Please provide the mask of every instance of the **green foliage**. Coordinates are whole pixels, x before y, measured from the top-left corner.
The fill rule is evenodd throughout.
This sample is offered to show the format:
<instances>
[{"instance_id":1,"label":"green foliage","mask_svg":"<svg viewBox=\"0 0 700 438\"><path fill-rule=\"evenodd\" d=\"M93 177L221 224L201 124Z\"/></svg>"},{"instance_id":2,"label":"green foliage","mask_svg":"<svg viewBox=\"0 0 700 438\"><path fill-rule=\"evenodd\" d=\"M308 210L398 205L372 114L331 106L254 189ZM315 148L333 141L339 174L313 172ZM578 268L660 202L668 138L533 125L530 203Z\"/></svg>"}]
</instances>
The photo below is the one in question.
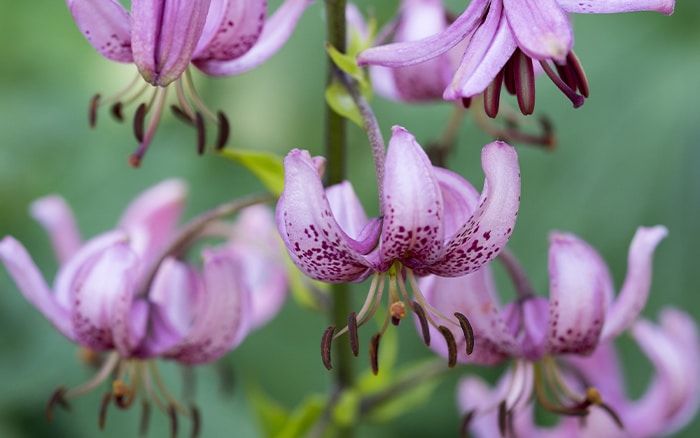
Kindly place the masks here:
<instances>
[{"instance_id":1,"label":"green foliage","mask_svg":"<svg viewBox=\"0 0 700 438\"><path fill-rule=\"evenodd\" d=\"M279 196L282 192L284 185L284 175L283 158L273 153L264 151L257 151L228 148L221 151L220 155L242 165L255 175L266 188L274 195Z\"/></svg>"}]
</instances>

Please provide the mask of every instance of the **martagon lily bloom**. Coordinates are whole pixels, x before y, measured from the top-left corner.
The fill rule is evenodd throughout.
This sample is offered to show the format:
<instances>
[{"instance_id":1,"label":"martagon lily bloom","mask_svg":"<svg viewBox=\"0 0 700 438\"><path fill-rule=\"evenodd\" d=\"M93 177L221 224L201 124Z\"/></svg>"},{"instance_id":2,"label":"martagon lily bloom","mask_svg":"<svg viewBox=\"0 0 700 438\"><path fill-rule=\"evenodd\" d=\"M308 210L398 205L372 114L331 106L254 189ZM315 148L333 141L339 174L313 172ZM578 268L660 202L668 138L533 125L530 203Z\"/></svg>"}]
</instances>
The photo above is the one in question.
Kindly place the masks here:
<instances>
[{"instance_id":1,"label":"martagon lily bloom","mask_svg":"<svg viewBox=\"0 0 700 438\"><path fill-rule=\"evenodd\" d=\"M357 328L369 320L377 308L387 282L389 291L389 309L383 328L372 339L371 358L373 370L377 372L376 353L380 337L390 320L397 325L406 314L406 304L418 315L424 315L425 301L417 285L416 277L425 275L458 276L477 270L498 254L510 237L516 220L520 193L520 178L517 155L513 148L503 142L495 142L485 146L482 152L482 163L486 178L481 196L465 179L451 171L432 166L425 153L412 135L402 127L394 126L389 144L385 163L380 204L382 215L369 221L349 181L323 188L320 174L325 160L319 157L313 158L306 151L292 150L285 159L285 186L277 207L277 226L292 259L299 269L311 278L329 283L356 282L372 277L370 290L365 304L358 314L351 313L348 326L336 335L349 331L353 352L357 355ZM324 337L324 362L330 369L330 340L334 330L330 328ZM470 338L469 322L459 317L459 324L450 318L440 317L464 331L465 337ZM451 332L429 318L429 322L445 335L448 343L455 344ZM408 295L406 281L412 286L415 302Z\"/></svg>"},{"instance_id":2,"label":"martagon lily bloom","mask_svg":"<svg viewBox=\"0 0 700 438\"><path fill-rule=\"evenodd\" d=\"M570 356L561 359L566 366L562 377L567 384L581 391L586 391L581 385L582 381L599 389L602 398L619 417L619 423L625 426L622 430L610 415L599 409L592 409L585 419L569 416L561 417L556 425L548 427L536 425L533 405L522 406L513 412L510 427L517 432L517 437L572 438L582 437L639 438L648 438L672 435L685 426L697 413L700 396L700 342L697 325L689 315L677 309L667 308L662 311L658 325L643 319L636 322L630 329L631 335L654 367L653 379L639 399L630 399L625 390L625 377L612 341L600 344L590 356ZM475 436L487 438L499 435L497 411L482 412L483 406L502 400L504 390L510 383L510 379L502 379L496 388L491 389L478 377L467 377L460 382L458 389L458 402L461 412L474 417L469 424L471 433Z\"/></svg>"},{"instance_id":3,"label":"martagon lily bloom","mask_svg":"<svg viewBox=\"0 0 700 438\"><path fill-rule=\"evenodd\" d=\"M215 220L193 222L191 226L177 227L186 194L185 184L178 180L169 180L155 186L137 197L125 211L116 228L82 243L71 212L63 198L52 196L38 200L32 206L32 214L47 230L60 263L52 288L48 286L22 243L9 236L0 241L0 258L22 293L64 336L88 350L106 356L99 370L89 382L70 390L59 388L51 399L47 413L51 418L54 406L93 389L106 380L111 379L111 390L105 394L100 412L100 426L104 424L106 411L111 401L121 408L129 407L139 397L144 405L154 404L169 415L175 429L177 414L192 417L194 432L199 429L199 414L190 404L178 401L163 385L154 358L170 359L182 365L195 365L214 361L233 349L254 329L268 321L280 308L286 295L287 278L271 211L261 206L248 207L241 213L239 222L233 225ZM184 261L185 252L204 237L223 239L223 245L202 249L201 268ZM255 232L261 240L253 241L247 236Z\"/></svg>"},{"instance_id":4,"label":"martagon lily bloom","mask_svg":"<svg viewBox=\"0 0 700 438\"><path fill-rule=\"evenodd\" d=\"M150 85L156 87L151 97L138 106L134 118L134 133L141 145L129 160L134 167L139 165L154 135L166 103L167 91L170 86L175 87L177 104L172 107L174 112L197 129L199 153L205 148L205 117L219 126L219 135L215 144L218 149L226 145L228 134L228 121L222 112L215 114L207 108L197 94L188 70L190 63L206 74L214 76L228 76L242 73L260 65L280 49L290 36L302 12L314 0L286 0L272 16L266 20L267 0L132 0L130 13L116 0L67 0L67 5L81 32L102 56L113 61L135 64L145 85L138 76L125 89L106 99L97 95L93 98L90 109L90 123L95 126L97 108L102 105L111 105L113 114L121 121L123 107L140 99ZM144 129L145 120L150 112L151 118Z\"/></svg>"},{"instance_id":5,"label":"martagon lily bloom","mask_svg":"<svg viewBox=\"0 0 700 438\"><path fill-rule=\"evenodd\" d=\"M606 399L608 382L602 377L592 380L585 377L592 373L599 373L598 367L583 374L572 373L566 363L586 363L580 358L591 356L599 346L611 341L634 324L647 299L650 290L653 253L657 245L668 233L663 226L637 229L629 251L627 276L616 298L610 274L604 262L594 249L580 239L570 234L555 232L550 237L549 262L550 296L548 300L535 294L516 260L509 254L502 259L515 284L517 299L501 308L489 266L472 274L457 278L426 277L419 283L428 302L439 311L462 312L470 321L477 341L472 355L468 356L459 351L448 351L439 344L432 347L442 355L458 354L459 362L490 365L509 359L515 360L511 375L504 380L497 397L470 412L471 417L497 411L492 420L502 429L509 429L512 419L530 404L533 390L540 405L551 412L582 417L598 409L620 428L623 428L616 398ZM513 434L520 436L520 430L512 430Z\"/></svg>"},{"instance_id":6,"label":"martagon lily bloom","mask_svg":"<svg viewBox=\"0 0 700 438\"><path fill-rule=\"evenodd\" d=\"M502 84L512 94L516 95L521 112L527 115L533 112L535 103L534 64L538 63L553 82L571 101L575 107L581 106L588 95L588 85L582 68L573 51L573 30L567 14L572 13L594 14L615 13L648 10L671 14L674 8L675 0L610 0L606 1L574 0L472 0L463 13L440 33L414 41L398 42L368 49L358 54L359 63L397 68L421 64L441 56L459 44L467 42L461 62L443 94L445 100L462 100L467 107L472 97L484 92L484 105L487 114L493 117L497 115ZM550 64L554 64L556 73Z\"/></svg>"}]
</instances>

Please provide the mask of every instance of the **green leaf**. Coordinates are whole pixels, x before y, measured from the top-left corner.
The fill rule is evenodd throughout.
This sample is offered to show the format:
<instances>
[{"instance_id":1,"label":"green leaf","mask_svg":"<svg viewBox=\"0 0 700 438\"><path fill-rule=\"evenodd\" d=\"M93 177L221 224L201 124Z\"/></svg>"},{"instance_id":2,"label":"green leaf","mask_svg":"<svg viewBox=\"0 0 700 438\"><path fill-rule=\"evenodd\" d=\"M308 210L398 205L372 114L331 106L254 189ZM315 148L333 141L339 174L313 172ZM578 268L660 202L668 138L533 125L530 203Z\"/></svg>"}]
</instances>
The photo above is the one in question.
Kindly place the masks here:
<instances>
[{"instance_id":1,"label":"green leaf","mask_svg":"<svg viewBox=\"0 0 700 438\"><path fill-rule=\"evenodd\" d=\"M284 185L284 175L283 158L271 152L226 148L220 152L221 155L244 166L256 176L270 192L277 196L281 195Z\"/></svg>"},{"instance_id":2,"label":"green leaf","mask_svg":"<svg viewBox=\"0 0 700 438\"><path fill-rule=\"evenodd\" d=\"M257 415L264 436L269 437L274 437L280 434L289 420L289 415L285 408L267 395L257 383L250 383L248 386L248 392L253 410Z\"/></svg>"},{"instance_id":3,"label":"green leaf","mask_svg":"<svg viewBox=\"0 0 700 438\"><path fill-rule=\"evenodd\" d=\"M289 420L282 431L275 438L295 438L304 436L316 422L323 412L328 401L325 396L317 395L311 395L305 399L304 403L295 409L295 411L290 415Z\"/></svg>"},{"instance_id":4,"label":"green leaf","mask_svg":"<svg viewBox=\"0 0 700 438\"><path fill-rule=\"evenodd\" d=\"M338 114L349 119L359 126L359 127L364 129L364 124L359 111L352 98L341 83L334 79L327 88L325 92L325 99L329 106Z\"/></svg>"},{"instance_id":5,"label":"green leaf","mask_svg":"<svg viewBox=\"0 0 700 438\"><path fill-rule=\"evenodd\" d=\"M380 422L388 422L420 406L429 400L438 384L440 379L431 378L426 380L419 381L408 389L396 396L387 398L387 401L374 408L369 415L370 420ZM403 374L403 370L395 379L400 380ZM410 373L410 368L405 372Z\"/></svg>"},{"instance_id":6,"label":"green leaf","mask_svg":"<svg viewBox=\"0 0 700 438\"><path fill-rule=\"evenodd\" d=\"M365 80L363 69L358 65L354 53L343 53L337 50L335 47L328 43L326 43L326 50L335 65L343 71L355 79L361 82Z\"/></svg>"},{"instance_id":7,"label":"green leaf","mask_svg":"<svg viewBox=\"0 0 700 438\"><path fill-rule=\"evenodd\" d=\"M339 399L333 408L332 414L333 416L334 424L341 426L348 426L356 423L358 419L359 403L361 399L358 393L351 389L349 389L342 392Z\"/></svg>"}]
</instances>

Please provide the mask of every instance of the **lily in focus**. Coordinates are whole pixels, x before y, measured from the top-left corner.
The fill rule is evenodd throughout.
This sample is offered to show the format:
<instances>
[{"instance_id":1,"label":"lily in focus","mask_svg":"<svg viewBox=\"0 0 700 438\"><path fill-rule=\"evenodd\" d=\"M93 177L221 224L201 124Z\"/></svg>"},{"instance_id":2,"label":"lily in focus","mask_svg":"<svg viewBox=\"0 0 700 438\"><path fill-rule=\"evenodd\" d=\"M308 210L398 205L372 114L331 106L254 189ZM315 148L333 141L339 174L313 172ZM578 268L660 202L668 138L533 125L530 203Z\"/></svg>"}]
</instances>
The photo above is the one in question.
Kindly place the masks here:
<instances>
[{"instance_id":1,"label":"lily in focus","mask_svg":"<svg viewBox=\"0 0 700 438\"><path fill-rule=\"evenodd\" d=\"M472 97L483 93L485 112L493 118L498 112L501 88L504 84L507 91L516 96L520 110L524 115L533 114L535 102L535 68L538 64L549 78L571 101L575 107L581 106L588 95L588 84L581 65L573 51L573 31L567 13L599 14L649 10L671 15L675 4L674 0L605 1L545 0L530 2L519 0L472 0L462 14L440 33L413 41L398 42L367 49L358 55L359 65L378 65L394 68L419 65L440 57L458 45L466 43L461 62L452 77L451 83L444 89L443 98L447 100L462 100L465 106L469 106Z\"/></svg>"},{"instance_id":2,"label":"lily in focus","mask_svg":"<svg viewBox=\"0 0 700 438\"><path fill-rule=\"evenodd\" d=\"M307 151L292 150L285 159L285 186L277 207L277 226L291 258L300 270L311 278L329 283L358 282L371 277L370 291L360 313L350 315L348 325L334 336L348 332L354 355L358 352L357 328L367 322L378 308L385 286L389 292L389 306L383 327L372 339L370 355L373 372L377 372L376 355L380 337L391 320L396 326L410 309L446 337L447 343L454 344L454 338L441 322L460 328L465 338L471 339L471 331L465 318L457 315L458 321L439 314L434 318L424 311L429 305L421 293L416 277L431 274L453 277L476 271L499 253L509 239L516 221L520 194L520 178L517 154L511 146L501 142L494 142L484 147L481 157L486 179L481 195L467 180L454 172L433 166L413 136L402 127L394 126L388 147L380 190L380 216L368 220L350 182L344 182L324 189L321 180L324 158L310 156ZM326 331L322 351L325 365L330 369L330 344L334 327ZM415 300L409 297L406 282L411 286Z\"/></svg>"},{"instance_id":3,"label":"lily in focus","mask_svg":"<svg viewBox=\"0 0 700 438\"><path fill-rule=\"evenodd\" d=\"M582 374L573 373L567 364L583 361L634 324L646 301L651 287L652 257L657 244L668 234L664 226L637 229L629 251L627 274L619 294L615 297L613 281L604 262L595 250L582 240L570 234L558 232L550 234L549 265L550 299L537 296L517 261L510 253L502 253L501 259L514 283L517 299L503 307L499 305L498 296L489 266L465 277L453 278L425 277L420 285L429 303L439 311L459 311L469 318L477 341L472 355L468 356L457 350L450 351L437 344L432 348L442 355L458 355L458 362L490 365L513 359L511 372L499 387L498 395L468 413L471 419L487 413L502 433L521 434L519 429L507 430L516 425L512 420L531 404L533 393L542 408L556 414L584 417L595 410L606 416L621 430L625 427L613 399L607 400L605 395L609 385L606 381L586 378L590 373L599 372L598 367Z\"/></svg>"},{"instance_id":4,"label":"lily in focus","mask_svg":"<svg viewBox=\"0 0 700 438\"><path fill-rule=\"evenodd\" d=\"M73 389L58 388L51 399L47 414L51 418L55 404L67 405L68 400L94 389L106 381L111 381L111 389L105 394L99 416L100 426L104 425L107 409L111 402L123 410L140 398L145 418L151 404L168 414L175 430L178 415L191 417L194 435L199 428L199 414L190 401L181 402L167 389L159 375L155 359L169 359L183 365L196 365L214 361L236 347L250 332L266 322L279 311L287 295L287 280L281 245L278 241L271 212L259 205L242 210L238 223L221 222L218 216L203 216L181 229L178 225L187 191L181 180L167 180L145 191L129 205L115 229L82 242L72 213L63 199L57 196L44 197L32 205L32 214L47 230L60 264L52 287L48 286L31 257L21 243L9 236L0 241L0 258L22 293L65 337L104 358L96 375L89 381ZM188 250L204 238L221 240L222 244L201 250L201 267L185 260ZM251 240L250 233L260 236L260 240Z\"/></svg>"},{"instance_id":5,"label":"lily in focus","mask_svg":"<svg viewBox=\"0 0 700 438\"><path fill-rule=\"evenodd\" d=\"M189 70L190 63L206 74L214 76L228 76L243 73L263 63L281 48L290 36L303 11L314 0L286 0L270 18L266 20L267 0L200 0L184 1L162 0L132 0L130 13L116 0L67 0L67 5L81 32L101 55L113 61L136 64L139 74L126 88L112 96L104 99L98 94L93 98L90 108L90 124L95 127L98 107L109 104L112 114L119 120L123 119L122 110L127 105L144 100L137 108L134 117L134 133L140 145L129 161L135 168L139 165L154 135L166 103L167 92L171 87L175 89L177 103L171 107L175 114L196 128L198 152L202 153L206 144L206 118L218 125L218 137L214 145L221 149L227 142L229 126L226 116L220 112L216 114L206 106L196 92ZM154 87L146 99L143 94L149 94L150 84Z\"/></svg>"}]
</instances>

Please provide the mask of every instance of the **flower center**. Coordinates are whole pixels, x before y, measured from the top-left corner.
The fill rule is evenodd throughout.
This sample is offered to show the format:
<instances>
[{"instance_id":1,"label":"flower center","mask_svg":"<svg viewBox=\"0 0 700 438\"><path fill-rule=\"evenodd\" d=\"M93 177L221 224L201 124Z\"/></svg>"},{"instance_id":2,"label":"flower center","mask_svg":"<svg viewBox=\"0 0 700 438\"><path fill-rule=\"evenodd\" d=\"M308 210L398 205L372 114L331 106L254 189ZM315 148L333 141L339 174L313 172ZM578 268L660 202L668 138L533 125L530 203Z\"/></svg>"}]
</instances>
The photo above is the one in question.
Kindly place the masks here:
<instances>
[{"instance_id":1,"label":"flower center","mask_svg":"<svg viewBox=\"0 0 700 438\"><path fill-rule=\"evenodd\" d=\"M207 107L200 97L197 92L189 69L169 87L152 87L147 83L143 82L139 74L123 89L111 96L103 98L99 93L92 97L89 109L89 121L92 128L96 126L98 108L104 106L109 106L111 114L120 122L124 120L123 110L127 107L140 101L134 113L133 124L134 135L139 142L139 147L129 158L130 164L134 167L139 167L155 133L167 101L168 90L174 87L176 95L176 103L171 105L171 109L178 118L196 129L197 135L197 150L200 155L204 152L206 144L206 120L213 122L218 128L218 135L214 147L218 150L222 149L228 141L229 129L229 123L227 117L220 111L215 113Z\"/></svg>"},{"instance_id":2,"label":"flower center","mask_svg":"<svg viewBox=\"0 0 700 438\"><path fill-rule=\"evenodd\" d=\"M335 324L327 328L323 335L321 350L323 362L327 369L332 369L331 362L331 342L343 334L348 333L351 348L354 355L359 356L359 343L358 328L367 323L375 314L381 303L385 287L388 289L389 297L388 309L380 330L372 336L370 343L370 365L374 374L378 374L378 359L379 343L390 322L397 327L408 313L406 309L411 309L418 320L425 344L430 346L431 336L430 326L438 331L444 338L448 348L448 366L455 367L457 360L457 343L453 333L449 326L461 329L466 342L466 353L471 355L474 345L474 338L472 329L465 315L458 313L453 314L456 320L444 315L429 304L419 289L417 281L411 269L404 266L399 262L395 262L390 269L385 272L375 272L372 277L369 292L362 308L359 313L352 312L349 316L347 325L335 334ZM413 291L413 299L409 295L406 280ZM448 325L438 324L441 320Z\"/></svg>"}]
</instances>

